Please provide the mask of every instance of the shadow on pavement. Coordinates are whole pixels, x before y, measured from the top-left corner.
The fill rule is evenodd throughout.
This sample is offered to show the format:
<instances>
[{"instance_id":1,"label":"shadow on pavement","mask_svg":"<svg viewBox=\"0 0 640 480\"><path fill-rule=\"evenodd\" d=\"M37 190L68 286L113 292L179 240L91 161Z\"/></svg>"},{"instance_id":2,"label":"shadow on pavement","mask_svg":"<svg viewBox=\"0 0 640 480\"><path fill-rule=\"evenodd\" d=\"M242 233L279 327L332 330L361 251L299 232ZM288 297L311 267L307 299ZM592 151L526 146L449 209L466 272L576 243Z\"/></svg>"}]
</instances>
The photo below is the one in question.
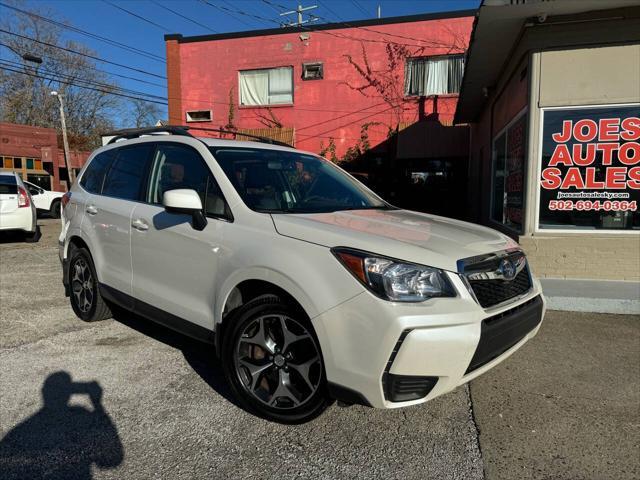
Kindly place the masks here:
<instances>
[{"instance_id":1,"label":"shadow on pavement","mask_svg":"<svg viewBox=\"0 0 640 480\"><path fill-rule=\"evenodd\" d=\"M102 469L114 468L122 463L124 456L123 447L116 428L102 404L102 389L98 382L72 382L71 375L63 370L47 376L42 388L43 406L39 411L10 430L0 441L0 476L4 479L74 479L83 480L92 478L92 464ZM67 404L73 395L87 395L92 403L93 409Z\"/></svg>"},{"instance_id":2,"label":"shadow on pavement","mask_svg":"<svg viewBox=\"0 0 640 480\"><path fill-rule=\"evenodd\" d=\"M189 365L211 388L228 401L239 408L243 408L233 396L215 355L214 346L191 338L131 312L112 306L113 318L124 325L135 330L144 335L150 337L171 347L180 350Z\"/></svg>"}]
</instances>

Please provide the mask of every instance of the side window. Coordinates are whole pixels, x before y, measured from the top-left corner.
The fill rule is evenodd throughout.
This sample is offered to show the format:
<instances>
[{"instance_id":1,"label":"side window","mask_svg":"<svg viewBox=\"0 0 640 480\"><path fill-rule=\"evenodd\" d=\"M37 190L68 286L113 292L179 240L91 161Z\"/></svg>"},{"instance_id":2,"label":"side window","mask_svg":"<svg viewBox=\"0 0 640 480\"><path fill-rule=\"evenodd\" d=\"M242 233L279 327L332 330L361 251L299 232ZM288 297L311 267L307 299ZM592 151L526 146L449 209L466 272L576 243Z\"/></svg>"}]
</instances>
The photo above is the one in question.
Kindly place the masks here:
<instances>
[{"instance_id":1,"label":"side window","mask_svg":"<svg viewBox=\"0 0 640 480\"><path fill-rule=\"evenodd\" d=\"M196 150L187 146L175 144L159 143L154 158L147 201L153 204L162 204L163 195L167 191L175 189L193 189L200 195L206 216L231 218L231 214L218 185L205 162Z\"/></svg>"},{"instance_id":2,"label":"side window","mask_svg":"<svg viewBox=\"0 0 640 480\"><path fill-rule=\"evenodd\" d=\"M149 156L153 147L152 144L141 144L129 147L124 147L118 150L117 157L111 166L105 179L102 194L126 200L139 200L141 196L143 186L147 171Z\"/></svg>"},{"instance_id":3,"label":"side window","mask_svg":"<svg viewBox=\"0 0 640 480\"><path fill-rule=\"evenodd\" d=\"M25 182L25 185L29 191L29 193L33 196L43 193L40 188L36 186Z\"/></svg>"},{"instance_id":4,"label":"side window","mask_svg":"<svg viewBox=\"0 0 640 480\"><path fill-rule=\"evenodd\" d=\"M91 193L101 194L105 174L109 168L117 150L112 149L101 153L95 156L87 166L80 181L80 185L86 190Z\"/></svg>"}]
</instances>

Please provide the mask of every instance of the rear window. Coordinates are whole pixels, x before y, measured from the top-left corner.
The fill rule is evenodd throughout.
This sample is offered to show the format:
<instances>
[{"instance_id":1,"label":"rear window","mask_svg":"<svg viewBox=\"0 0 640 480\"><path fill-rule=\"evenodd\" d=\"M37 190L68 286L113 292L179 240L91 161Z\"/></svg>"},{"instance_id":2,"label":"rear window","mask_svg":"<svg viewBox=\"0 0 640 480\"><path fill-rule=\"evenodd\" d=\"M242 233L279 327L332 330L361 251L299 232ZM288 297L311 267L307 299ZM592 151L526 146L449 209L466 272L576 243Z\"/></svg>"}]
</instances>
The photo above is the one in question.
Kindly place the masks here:
<instances>
[{"instance_id":1,"label":"rear window","mask_svg":"<svg viewBox=\"0 0 640 480\"><path fill-rule=\"evenodd\" d=\"M17 194L18 190L16 179L14 176L2 175L0 178L0 194Z\"/></svg>"},{"instance_id":2,"label":"rear window","mask_svg":"<svg viewBox=\"0 0 640 480\"><path fill-rule=\"evenodd\" d=\"M116 150L109 150L95 156L85 169L79 184L86 190L91 193L101 194L105 174L110 166L115 154Z\"/></svg>"}]
</instances>

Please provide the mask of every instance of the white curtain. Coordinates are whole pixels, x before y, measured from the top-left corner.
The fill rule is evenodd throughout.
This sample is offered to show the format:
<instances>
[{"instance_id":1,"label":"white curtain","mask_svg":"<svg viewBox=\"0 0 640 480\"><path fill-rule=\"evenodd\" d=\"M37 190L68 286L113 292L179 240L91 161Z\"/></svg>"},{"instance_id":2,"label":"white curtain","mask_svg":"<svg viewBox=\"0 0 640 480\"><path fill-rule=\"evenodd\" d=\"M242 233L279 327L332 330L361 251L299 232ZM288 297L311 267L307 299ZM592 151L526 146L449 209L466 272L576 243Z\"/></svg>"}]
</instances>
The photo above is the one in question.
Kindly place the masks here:
<instances>
[{"instance_id":1,"label":"white curtain","mask_svg":"<svg viewBox=\"0 0 640 480\"><path fill-rule=\"evenodd\" d=\"M456 93L459 92L462 76L464 69L464 56L460 55L443 57L408 59L405 71L405 93L408 95L414 95L423 96Z\"/></svg>"},{"instance_id":2,"label":"white curtain","mask_svg":"<svg viewBox=\"0 0 640 480\"><path fill-rule=\"evenodd\" d=\"M265 105L269 104L269 70L253 70L240 72L240 103L243 105Z\"/></svg>"},{"instance_id":3,"label":"white curtain","mask_svg":"<svg viewBox=\"0 0 640 480\"><path fill-rule=\"evenodd\" d=\"M448 61L447 57L442 59L438 59L430 60L427 65L428 65L425 91L426 89L427 95L444 94L448 93L447 89L448 69Z\"/></svg>"},{"instance_id":4,"label":"white curtain","mask_svg":"<svg viewBox=\"0 0 640 480\"><path fill-rule=\"evenodd\" d=\"M292 69L289 67L285 68L270 69L268 72L269 80L269 104L278 104L291 103L293 102L292 93Z\"/></svg>"}]
</instances>

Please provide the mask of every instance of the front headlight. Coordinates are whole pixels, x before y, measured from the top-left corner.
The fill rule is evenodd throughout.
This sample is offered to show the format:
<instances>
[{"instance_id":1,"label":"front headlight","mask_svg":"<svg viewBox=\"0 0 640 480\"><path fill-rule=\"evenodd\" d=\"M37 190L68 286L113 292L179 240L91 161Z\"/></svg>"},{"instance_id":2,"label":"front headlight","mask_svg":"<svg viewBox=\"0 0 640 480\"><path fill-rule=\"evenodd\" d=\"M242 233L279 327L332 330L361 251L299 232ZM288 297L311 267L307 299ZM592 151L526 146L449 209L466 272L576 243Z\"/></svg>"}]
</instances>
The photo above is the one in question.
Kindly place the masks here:
<instances>
[{"instance_id":1,"label":"front headlight","mask_svg":"<svg viewBox=\"0 0 640 480\"><path fill-rule=\"evenodd\" d=\"M376 295L386 300L402 302L420 302L435 297L455 297L455 292L446 275L442 270L427 266L410 263L355 250L344 248L333 248L332 252L341 263L364 285Z\"/></svg>"}]
</instances>

